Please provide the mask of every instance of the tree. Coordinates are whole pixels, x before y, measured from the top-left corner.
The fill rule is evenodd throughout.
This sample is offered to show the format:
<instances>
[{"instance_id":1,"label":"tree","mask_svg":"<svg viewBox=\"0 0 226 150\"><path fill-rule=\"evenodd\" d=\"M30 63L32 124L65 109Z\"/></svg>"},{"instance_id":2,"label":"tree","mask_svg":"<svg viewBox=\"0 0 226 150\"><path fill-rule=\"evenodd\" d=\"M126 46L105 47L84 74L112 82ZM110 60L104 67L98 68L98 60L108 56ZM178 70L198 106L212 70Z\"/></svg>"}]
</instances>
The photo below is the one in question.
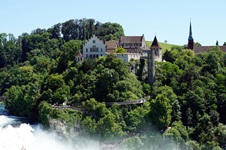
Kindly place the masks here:
<instances>
[{"instance_id":1,"label":"tree","mask_svg":"<svg viewBox=\"0 0 226 150\"><path fill-rule=\"evenodd\" d=\"M51 89L53 92L57 90L59 88L60 88L65 85L65 82L62 75L55 74L51 74L50 77L49 75L45 82L44 87L45 91L47 89Z\"/></svg>"},{"instance_id":2,"label":"tree","mask_svg":"<svg viewBox=\"0 0 226 150\"><path fill-rule=\"evenodd\" d=\"M126 49L125 49L120 46L115 49L115 53L118 54L118 53L122 54L126 53Z\"/></svg>"},{"instance_id":3,"label":"tree","mask_svg":"<svg viewBox=\"0 0 226 150\"><path fill-rule=\"evenodd\" d=\"M27 85L17 86L19 85L13 86L11 86L9 90L6 93L6 108L9 110L10 114L20 116L27 117L33 120L37 120L37 104L36 106L37 100L40 95L39 90L40 92L40 85L36 82L35 84L31 83Z\"/></svg>"},{"instance_id":4,"label":"tree","mask_svg":"<svg viewBox=\"0 0 226 150\"><path fill-rule=\"evenodd\" d=\"M226 42L225 43L224 41L223 46L226 46Z\"/></svg>"},{"instance_id":5,"label":"tree","mask_svg":"<svg viewBox=\"0 0 226 150\"><path fill-rule=\"evenodd\" d=\"M97 101L93 98L90 99L82 103L82 105L86 110L88 114L95 116L95 118L100 118L106 115L108 111L106 107L105 103L101 103Z\"/></svg>"},{"instance_id":6,"label":"tree","mask_svg":"<svg viewBox=\"0 0 226 150\"><path fill-rule=\"evenodd\" d=\"M117 139L118 138L122 137L124 134L123 130L122 132L122 127L116 123L115 116L111 113L110 113L106 115L98 121L98 130L102 138L102 140L106 140L111 139L111 140L115 138Z\"/></svg>"},{"instance_id":7,"label":"tree","mask_svg":"<svg viewBox=\"0 0 226 150\"><path fill-rule=\"evenodd\" d=\"M82 126L82 129L87 133L91 135L93 135L97 133L97 125L96 120L91 118L90 116L86 116L86 118L81 122Z\"/></svg>"},{"instance_id":8,"label":"tree","mask_svg":"<svg viewBox=\"0 0 226 150\"><path fill-rule=\"evenodd\" d=\"M202 46L199 42L195 42L195 44L193 45L198 46Z\"/></svg>"},{"instance_id":9,"label":"tree","mask_svg":"<svg viewBox=\"0 0 226 150\"><path fill-rule=\"evenodd\" d=\"M61 23L57 23L59 24L55 24L52 28L48 29L48 31L51 35L51 37L49 38L53 39L54 38L59 39L61 35Z\"/></svg>"},{"instance_id":10,"label":"tree","mask_svg":"<svg viewBox=\"0 0 226 150\"><path fill-rule=\"evenodd\" d=\"M145 107L138 107L128 112L126 117L125 118L125 119L127 125L127 129L130 131L135 131L139 129L139 127L142 123L143 121L144 123L144 117L150 112L146 110L145 111Z\"/></svg>"},{"instance_id":11,"label":"tree","mask_svg":"<svg viewBox=\"0 0 226 150\"><path fill-rule=\"evenodd\" d=\"M218 143L219 143L219 147L220 145L223 149L225 147L226 133L226 126L224 124L220 123L214 130L214 134L216 138Z\"/></svg>"},{"instance_id":12,"label":"tree","mask_svg":"<svg viewBox=\"0 0 226 150\"><path fill-rule=\"evenodd\" d=\"M214 51L214 49L211 49L209 53L207 55L205 59L206 63L207 64L203 66L203 70L201 71L205 72L203 73L208 72L215 75L217 74L221 67L220 60L220 58L217 50L221 51L220 49L216 48L215 50L217 51ZM220 56L222 56L221 54Z\"/></svg>"},{"instance_id":13,"label":"tree","mask_svg":"<svg viewBox=\"0 0 226 150\"><path fill-rule=\"evenodd\" d=\"M70 19L72 20L65 21L67 22L62 23L62 26L61 31L63 35L63 38L66 42L73 39L72 36L72 35L76 30L76 26L74 22L74 20ZM77 39L76 37L75 39Z\"/></svg>"},{"instance_id":14,"label":"tree","mask_svg":"<svg viewBox=\"0 0 226 150\"><path fill-rule=\"evenodd\" d=\"M175 122L173 122L171 128L167 129L164 133L163 136L168 139L172 140L177 144L181 144L181 145L186 142L189 138L189 136L188 131L187 131L185 126L181 123L183 122L177 121Z\"/></svg>"},{"instance_id":15,"label":"tree","mask_svg":"<svg viewBox=\"0 0 226 150\"><path fill-rule=\"evenodd\" d=\"M151 106L150 117L153 123L156 124L159 129L164 129L169 126L170 122L171 122L171 118L172 106L170 104L170 100L168 98L161 94L159 94L153 101L152 99L150 106Z\"/></svg>"},{"instance_id":16,"label":"tree","mask_svg":"<svg viewBox=\"0 0 226 150\"><path fill-rule=\"evenodd\" d=\"M99 38L100 36L100 39L108 41L111 40L117 40L121 37L119 36L123 36L124 35L124 31L121 25L117 23L113 23L107 22L108 23L101 24L99 28L96 32L96 34Z\"/></svg>"},{"instance_id":17,"label":"tree","mask_svg":"<svg viewBox=\"0 0 226 150\"><path fill-rule=\"evenodd\" d=\"M161 70L157 70L156 73L156 79L162 82L163 85L170 85L170 84L172 80L172 78L178 79L180 76L182 72L176 64L173 64L169 62L161 62L157 64L160 66Z\"/></svg>"},{"instance_id":18,"label":"tree","mask_svg":"<svg viewBox=\"0 0 226 150\"><path fill-rule=\"evenodd\" d=\"M143 92L147 95L149 95L151 91L151 88L149 84L145 83L143 85Z\"/></svg>"}]
</instances>

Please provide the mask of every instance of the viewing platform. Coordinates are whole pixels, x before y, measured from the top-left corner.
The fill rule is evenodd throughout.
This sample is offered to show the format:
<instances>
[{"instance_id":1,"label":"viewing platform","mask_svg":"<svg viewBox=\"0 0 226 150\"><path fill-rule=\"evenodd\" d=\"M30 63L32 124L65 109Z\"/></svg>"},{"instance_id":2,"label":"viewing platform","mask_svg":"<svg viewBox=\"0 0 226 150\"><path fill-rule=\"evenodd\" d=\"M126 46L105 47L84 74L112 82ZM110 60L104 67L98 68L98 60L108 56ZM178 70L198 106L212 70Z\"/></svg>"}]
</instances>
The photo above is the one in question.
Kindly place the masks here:
<instances>
[{"instance_id":1,"label":"viewing platform","mask_svg":"<svg viewBox=\"0 0 226 150\"><path fill-rule=\"evenodd\" d=\"M121 106L126 105L137 105L144 104L147 100L148 99L151 97L149 96L136 100L133 100L125 102L105 102L105 105L108 107L112 106L113 104L117 104ZM52 105L52 108L64 109L67 108L75 109L79 111L84 111L84 110L82 107L81 109L82 103L76 103L76 105L71 105L73 106L67 105L60 106L58 105ZM81 107L76 107L76 106L80 106Z\"/></svg>"}]
</instances>

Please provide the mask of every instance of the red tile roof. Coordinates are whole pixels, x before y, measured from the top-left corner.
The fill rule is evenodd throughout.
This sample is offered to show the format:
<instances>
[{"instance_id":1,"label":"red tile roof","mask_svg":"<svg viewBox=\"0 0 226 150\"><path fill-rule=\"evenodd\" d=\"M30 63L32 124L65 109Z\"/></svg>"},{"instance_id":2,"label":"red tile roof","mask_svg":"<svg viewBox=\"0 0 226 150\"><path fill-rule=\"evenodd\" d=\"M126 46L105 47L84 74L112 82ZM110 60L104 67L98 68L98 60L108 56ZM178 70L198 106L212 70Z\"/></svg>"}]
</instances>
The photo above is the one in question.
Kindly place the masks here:
<instances>
[{"instance_id":1,"label":"red tile roof","mask_svg":"<svg viewBox=\"0 0 226 150\"><path fill-rule=\"evenodd\" d=\"M120 41L122 43L142 43L143 37L145 36L121 36Z\"/></svg>"},{"instance_id":2,"label":"red tile roof","mask_svg":"<svg viewBox=\"0 0 226 150\"><path fill-rule=\"evenodd\" d=\"M118 44L118 41L107 41L105 42L106 48L106 50L115 50L113 49L117 48Z\"/></svg>"},{"instance_id":3,"label":"red tile roof","mask_svg":"<svg viewBox=\"0 0 226 150\"><path fill-rule=\"evenodd\" d=\"M215 46L195 46L193 49L194 53L207 52L213 47ZM226 52L226 46L219 46L220 49L224 52Z\"/></svg>"}]
</instances>

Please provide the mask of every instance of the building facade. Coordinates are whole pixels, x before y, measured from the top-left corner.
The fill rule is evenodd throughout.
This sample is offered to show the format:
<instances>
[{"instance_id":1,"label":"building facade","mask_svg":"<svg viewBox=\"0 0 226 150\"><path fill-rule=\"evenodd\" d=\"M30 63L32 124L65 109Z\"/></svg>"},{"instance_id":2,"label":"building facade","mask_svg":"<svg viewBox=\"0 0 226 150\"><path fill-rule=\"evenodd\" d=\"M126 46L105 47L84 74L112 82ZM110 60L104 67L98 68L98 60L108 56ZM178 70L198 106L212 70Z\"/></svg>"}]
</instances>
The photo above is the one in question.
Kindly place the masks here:
<instances>
[{"instance_id":1,"label":"building facade","mask_svg":"<svg viewBox=\"0 0 226 150\"><path fill-rule=\"evenodd\" d=\"M121 36L119 41L106 41L104 42L94 35L83 45L83 55L84 59L91 58L97 58L100 56L105 56L109 54L115 54L115 49L119 46L120 46L126 50L126 53L122 54L116 54L118 58L124 59L122 60L125 62L129 62L131 59L136 60L140 59L142 57L146 57L147 55L148 54L144 51L150 50L150 48L147 48L146 42L144 36L145 35L139 36ZM162 61L162 50L159 45L156 37L155 37L152 43L152 48L154 44L155 47L156 45L155 54L155 61Z\"/></svg>"},{"instance_id":2,"label":"building facade","mask_svg":"<svg viewBox=\"0 0 226 150\"><path fill-rule=\"evenodd\" d=\"M98 58L100 56L106 56L106 44L105 46L104 42L94 35L83 45L83 55L84 59L91 58Z\"/></svg>"},{"instance_id":3,"label":"building facade","mask_svg":"<svg viewBox=\"0 0 226 150\"><path fill-rule=\"evenodd\" d=\"M126 53L122 54L118 53L117 56L117 58L121 58L124 62L128 62L132 60L133 58L133 60L137 60L141 58L139 57L142 56L138 53Z\"/></svg>"},{"instance_id":4,"label":"building facade","mask_svg":"<svg viewBox=\"0 0 226 150\"><path fill-rule=\"evenodd\" d=\"M125 50L126 48L127 53L139 53L143 51L140 49L145 49L147 48L145 39L144 35L140 36L121 36L119 42L119 46L122 46Z\"/></svg>"}]
</instances>

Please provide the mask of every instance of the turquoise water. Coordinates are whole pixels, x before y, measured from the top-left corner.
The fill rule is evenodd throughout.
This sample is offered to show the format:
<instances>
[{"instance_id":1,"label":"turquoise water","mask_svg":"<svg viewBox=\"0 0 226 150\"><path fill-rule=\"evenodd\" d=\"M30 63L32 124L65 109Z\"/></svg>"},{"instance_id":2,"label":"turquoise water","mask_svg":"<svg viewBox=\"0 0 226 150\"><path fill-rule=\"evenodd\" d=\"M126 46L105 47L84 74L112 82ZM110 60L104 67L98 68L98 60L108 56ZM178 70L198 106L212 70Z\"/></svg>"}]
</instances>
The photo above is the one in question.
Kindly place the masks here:
<instances>
[{"instance_id":1,"label":"turquoise water","mask_svg":"<svg viewBox=\"0 0 226 150\"><path fill-rule=\"evenodd\" d=\"M5 110L5 106L3 102L0 102L0 115L7 115L7 111Z\"/></svg>"}]
</instances>

